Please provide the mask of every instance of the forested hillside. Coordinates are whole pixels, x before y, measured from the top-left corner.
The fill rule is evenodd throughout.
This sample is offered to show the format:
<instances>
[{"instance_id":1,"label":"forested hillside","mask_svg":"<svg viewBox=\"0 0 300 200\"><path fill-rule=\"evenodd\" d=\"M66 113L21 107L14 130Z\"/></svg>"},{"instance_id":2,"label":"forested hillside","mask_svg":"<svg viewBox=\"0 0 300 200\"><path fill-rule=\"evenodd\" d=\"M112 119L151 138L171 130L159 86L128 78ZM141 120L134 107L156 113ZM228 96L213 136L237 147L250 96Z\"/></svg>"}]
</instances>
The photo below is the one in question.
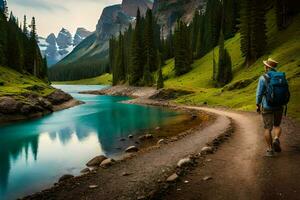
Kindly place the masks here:
<instances>
[{"instance_id":1,"label":"forested hillside","mask_svg":"<svg viewBox=\"0 0 300 200\"><path fill-rule=\"evenodd\" d=\"M219 1L215 0L207 1L206 12L196 12L192 22L187 25L182 21L178 21L174 32L165 37L158 38L158 32L150 37L154 43L154 47L148 46L148 36L158 30L154 28L148 32L150 21L155 28L155 19L150 20L149 14L139 22L139 14L137 18L137 26L120 35L118 39L111 39L110 60L113 73L113 84L120 84L156 86L194 91L194 94L180 98L178 102L193 104L205 104L227 106L246 110L253 109L255 105L254 100L257 79L263 72L262 60L271 57L280 63L279 70L286 71L291 85L292 97L289 110L292 116L299 117L299 111L296 103L300 95L296 88L299 87L299 29L300 25L299 16L299 2L289 0L281 1L268 1L264 2L245 0L238 1L230 0ZM163 75L160 74L161 64L163 69ZM160 82L163 76L164 83Z\"/></svg>"},{"instance_id":2,"label":"forested hillside","mask_svg":"<svg viewBox=\"0 0 300 200\"><path fill-rule=\"evenodd\" d=\"M8 67L17 71L21 73L28 73L46 81L47 81L47 61L42 58L39 48L37 44L37 39L35 19L33 16L30 26L32 28L28 31L26 15L24 16L23 25L21 28L19 25L19 20L14 16L12 12L9 15L6 1L3 1L4 6L0 11L0 66Z\"/></svg>"}]
</instances>

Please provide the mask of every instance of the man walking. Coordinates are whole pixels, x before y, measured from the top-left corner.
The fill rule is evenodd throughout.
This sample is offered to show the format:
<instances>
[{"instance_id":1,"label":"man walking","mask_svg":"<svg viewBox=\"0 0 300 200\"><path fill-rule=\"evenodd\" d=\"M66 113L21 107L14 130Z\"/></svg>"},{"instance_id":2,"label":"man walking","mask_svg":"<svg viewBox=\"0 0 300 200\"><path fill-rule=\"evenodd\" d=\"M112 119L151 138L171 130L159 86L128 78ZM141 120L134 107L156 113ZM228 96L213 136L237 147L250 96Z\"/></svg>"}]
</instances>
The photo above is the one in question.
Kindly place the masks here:
<instances>
[{"instance_id":1,"label":"man walking","mask_svg":"<svg viewBox=\"0 0 300 200\"><path fill-rule=\"evenodd\" d=\"M265 139L267 143L268 147L266 155L270 157L274 155L274 151L277 152L281 152L280 142L280 138L282 130L280 126L282 120L283 112L283 107L288 103L290 96L288 85L287 81L285 77L285 73L277 72L276 69L278 62L274 60L269 58L267 61L263 61L264 64L265 74L260 77L259 80L256 94L256 98L257 112L262 114L264 125L265 132L264 130ZM272 135L272 130L274 130L274 138Z\"/></svg>"}]
</instances>

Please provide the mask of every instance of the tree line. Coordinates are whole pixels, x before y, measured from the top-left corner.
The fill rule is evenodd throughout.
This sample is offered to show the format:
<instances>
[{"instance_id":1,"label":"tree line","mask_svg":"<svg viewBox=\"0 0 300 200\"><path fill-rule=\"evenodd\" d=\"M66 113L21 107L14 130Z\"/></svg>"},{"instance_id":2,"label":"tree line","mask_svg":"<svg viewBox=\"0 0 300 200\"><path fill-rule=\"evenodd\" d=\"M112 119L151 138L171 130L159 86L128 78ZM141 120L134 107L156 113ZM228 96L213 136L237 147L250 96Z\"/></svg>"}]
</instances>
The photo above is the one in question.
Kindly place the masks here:
<instances>
[{"instance_id":1,"label":"tree line","mask_svg":"<svg viewBox=\"0 0 300 200\"><path fill-rule=\"evenodd\" d=\"M41 53L37 44L37 38L35 18L33 17L29 26L27 26L27 19L25 15L21 26L18 19L14 16L12 12L8 15L8 9L6 0L4 0L4 6L2 9L0 6L0 65L8 67L17 71L21 73L26 73L26 72L46 81L47 79L47 63L46 59L42 57Z\"/></svg>"},{"instance_id":2,"label":"tree line","mask_svg":"<svg viewBox=\"0 0 300 200\"><path fill-rule=\"evenodd\" d=\"M237 0L225 0L224 5L218 0L212 0L207 2L207 7L205 12L200 9L196 11L192 23L188 25L182 21L178 20L174 31L170 30L169 34L165 38L163 27L158 25L150 9L146 12L146 16L141 16L138 9L135 27L130 26L124 33L120 33L118 38L112 37L110 41L109 56L109 61L113 77L113 85L120 84L127 82L131 85L144 86L151 86L156 83L159 87L163 86L163 80L161 66L166 60L175 57L175 63L174 72L177 77L190 71L193 61L202 57L218 44L221 31L221 21L224 20L224 27L222 30L226 39L232 37L237 30L236 26L238 14ZM227 63L229 54L226 52L226 59L222 59L221 67L230 67ZM230 69L218 70L216 73L231 73ZM226 80L220 80L220 82L227 82L231 80L231 75L226 75ZM216 80L224 79L222 75L216 75ZM222 15L225 8L229 15Z\"/></svg>"}]
</instances>

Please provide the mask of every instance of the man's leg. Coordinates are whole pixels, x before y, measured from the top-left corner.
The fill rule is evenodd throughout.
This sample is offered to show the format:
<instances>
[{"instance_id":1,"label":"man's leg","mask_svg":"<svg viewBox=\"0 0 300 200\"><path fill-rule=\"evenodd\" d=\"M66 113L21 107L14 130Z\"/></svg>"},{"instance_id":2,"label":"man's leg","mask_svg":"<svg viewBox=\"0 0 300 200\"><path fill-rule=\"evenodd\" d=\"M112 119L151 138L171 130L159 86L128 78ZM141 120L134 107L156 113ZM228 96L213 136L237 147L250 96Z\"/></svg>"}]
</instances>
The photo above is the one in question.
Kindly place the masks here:
<instances>
[{"instance_id":1,"label":"man's leg","mask_svg":"<svg viewBox=\"0 0 300 200\"><path fill-rule=\"evenodd\" d=\"M274 127L274 139L278 138L279 139L281 135L282 130L280 126L276 126L278 127Z\"/></svg>"},{"instance_id":2,"label":"man's leg","mask_svg":"<svg viewBox=\"0 0 300 200\"><path fill-rule=\"evenodd\" d=\"M282 150L280 145L280 141L279 139L281 135L282 131L281 127L280 126L282 120L283 110L284 109L280 110L282 109L275 111L274 114L274 134L275 136L273 142L273 147L276 153L277 152L281 152Z\"/></svg>"},{"instance_id":3,"label":"man's leg","mask_svg":"<svg viewBox=\"0 0 300 200\"><path fill-rule=\"evenodd\" d=\"M265 139L267 144L268 150L272 150L272 146L273 140L272 136L271 131L270 129L265 129Z\"/></svg>"},{"instance_id":4,"label":"man's leg","mask_svg":"<svg viewBox=\"0 0 300 200\"><path fill-rule=\"evenodd\" d=\"M273 126L273 118L274 120L273 113L271 112L264 112L262 113L264 125L264 134L265 140L267 144L267 151L266 156L271 157L275 154L274 153L272 146L273 140L271 132L272 132Z\"/></svg>"}]
</instances>

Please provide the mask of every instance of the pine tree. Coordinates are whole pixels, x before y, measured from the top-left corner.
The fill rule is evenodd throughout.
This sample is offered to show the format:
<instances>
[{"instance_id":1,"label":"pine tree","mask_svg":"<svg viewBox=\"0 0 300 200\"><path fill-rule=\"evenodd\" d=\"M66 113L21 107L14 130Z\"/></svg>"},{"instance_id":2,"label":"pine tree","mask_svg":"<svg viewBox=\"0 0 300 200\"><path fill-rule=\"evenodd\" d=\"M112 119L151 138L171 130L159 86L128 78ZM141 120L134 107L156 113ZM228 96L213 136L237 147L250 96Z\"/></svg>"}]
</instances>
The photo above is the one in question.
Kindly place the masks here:
<instances>
[{"instance_id":1,"label":"pine tree","mask_svg":"<svg viewBox=\"0 0 300 200\"><path fill-rule=\"evenodd\" d=\"M225 48L224 43L224 35L222 29L220 34L219 49L219 57L218 68L216 77L217 85L219 86L223 86L231 81L232 77L232 65L230 56L228 52Z\"/></svg>"},{"instance_id":2,"label":"pine tree","mask_svg":"<svg viewBox=\"0 0 300 200\"><path fill-rule=\"evenodd\" d=\"M142 23L141 16L139 8L137 12L135 31L134 29L134 31L131 46L131 62L130 67L129 84L132 85L136 85L140 84L140 78L143 77L144 56L144 52L142 38Z\"/></svg>"},{"instance_id":3,"label":"pine tree","mask_svg":"<svg viewBox=\"0 0 300 200\"><path fill-rule=\"evenodd\" d=\"M5 13L0 12L0 65L5 66L7 65L7 25L8 27L7 23L6 18L4 14Z\"/></svg>"},{"instance_id":4,"label":"pine tree","mask_svg":"<svg viewBox=\"0 0 300 200\"><path fill-rule=\"evenodd\" d=\"M10 17L8 22L7 37L7 65L15 70L20 72L22 71L21 62L21 56L20 58L21 53L20 44L20 40L17 33L18 33L18 27L16 19L11 11Z\"/></svg>"},{"instance_id":5,"label":"pine tree","mask_svg":"<svg viewBox=\"0 0 300 200\"><path fill-rule=\"evenodd\" d=\"M158 63L158 67L157 78L158 76L157 81L157 89L161 89L164 88L164 81L162 71L161 64L160 62ZM162 59L158 58L159 61L161 60ZM160 57L159 55L158 57Z\"/></svg>"},{"instance_id":6,"label":"pine tree","mask_svg":"<svg viewBox=\"0 0 300 200\"><path fill-rule=\"evenodd\" d=\"M261 1L257 0L241 0L241 15L240 19L241 23L240 25L241 41L241 47L242 55L245 56L246 65L249 66L259 58L263 53L265 49L267 43L265 15L265 10L264 5Z\"/></svg>"},{"instance_id":7,"label":"pine tree","mask_svg":"<svg viewBox=\"0 0 300 200\"><path fill-rule=\"evenodd\" d=\"M27 24L27 19L26 15L24 15L23 24L23 32L27 37L28 33Z\"/></svg>"},{"instance_id":8,"label":"pine tree","mask_svg":"<svg viewBox=\"0 0 300 200\"><path fill-rule=\"evenodd\" d=\"M186 24L181 21L177 21L177 26L175 30L175 34L174 38L175 44L174 43L175 66L174 68L176 77L186 73L190 71L192 62L193 62L192 57L192 51L190 43L190 39L189 34L190 36L189 30Z\"/></svg>"},{"instance_id":9,"label":"pine tree","mask_svg":"<svg viewBox=\"0 0 300 200\"><path fill-rule=\"evenodd\" d=\"M120 83L125 81L126 76L125 75L125 65L124 48L124 39L122 34L120 31L119 35L118 44L118 50L116 62L113 75L113 85L116 85Z\"/></svg>"}]
</instances>

